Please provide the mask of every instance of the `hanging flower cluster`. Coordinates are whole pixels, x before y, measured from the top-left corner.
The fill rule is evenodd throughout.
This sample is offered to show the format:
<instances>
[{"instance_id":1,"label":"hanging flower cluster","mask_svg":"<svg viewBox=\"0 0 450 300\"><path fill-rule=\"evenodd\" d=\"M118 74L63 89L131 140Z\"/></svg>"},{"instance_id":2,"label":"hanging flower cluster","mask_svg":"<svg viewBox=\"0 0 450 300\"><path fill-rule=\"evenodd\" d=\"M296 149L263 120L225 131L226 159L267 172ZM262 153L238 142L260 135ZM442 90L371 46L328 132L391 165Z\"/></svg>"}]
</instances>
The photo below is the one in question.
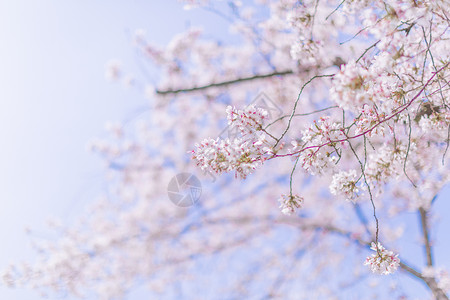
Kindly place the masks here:
<instances>
[{"instance_id":1,"label":"hanging flower cluster","mask_svg":"<svg viewBox=\"0 0 450 300\"><path fill-rule=\"evenodd\" d=\"M297 209L301 208L304 199L298 195L283 195L278 200L279 204L279 208L280 208L282 213L286 215L292 215Z\"/></svg>"},{"instance_id":2,"label":"hanging flower cluster","mask_svg":"<svg viewBox=\"0 0 450 300\"><path fill-rule=\"evenodd\" d=\"M367 257L363 265L367 265L371 270L374 273L385 275L391 274L396 271L400 264L400 259L398 258L398 254L394 254L394 252L386 250L380 243L376 244L372 242L370 249L378 253L372 255L371 257Z\"/></svg>"}]
</instances>

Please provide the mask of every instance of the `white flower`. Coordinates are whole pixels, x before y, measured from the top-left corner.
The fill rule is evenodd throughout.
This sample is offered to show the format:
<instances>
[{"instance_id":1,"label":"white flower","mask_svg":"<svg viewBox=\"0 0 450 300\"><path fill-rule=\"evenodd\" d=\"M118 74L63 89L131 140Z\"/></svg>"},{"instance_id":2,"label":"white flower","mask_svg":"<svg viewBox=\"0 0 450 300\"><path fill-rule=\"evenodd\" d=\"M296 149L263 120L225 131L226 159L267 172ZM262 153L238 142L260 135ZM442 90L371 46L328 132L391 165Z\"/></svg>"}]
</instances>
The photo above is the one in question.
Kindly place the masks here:
<instances>
[{"instance_id":1,"label":"white flower","mask_svg":"<svg viewBox=\"0 0 450 300\"><path fill-rule=\"evenodd\" d=\"M280 208L283 214L288 215L292 215L297 209L301 208L302 203L304 199L301 197L297 195L283 195L277 200L280 204L279 208Z\"/></svg>"},{"instance_id":2,"label":"white flower","mask_svg":"<svg viewBox=\"0 0 450 300\"><path fill-rule=\"evenodd\" d=\"M120 77L122 72L121 63L117 60L111 60L107 63L106 67L105 76L108 80L116 80Z\"/></svg>"},{"instance_id":3,"label":"white flower","mask_svg":"<svg viewBox=\"0 0 450 300\"><path fill-rule=\"evenodd\" d=\"M355 135L358 135L362 133L367 132L367 136L371 137L372 134L379 135L384 135L385 129L385 124L380 124L385 117L385 113L378 113L375 106L364 105L360 110L360 116L357 118L356 125Z\"/></svg>"},{"instance_id":4,"label":"white flower","mask_svg":"<svg viewBox=\"0 0 450 300\"><path fill-rule=\"evenodd\" d=\"M263 125L264 121L268 119L268 112L261 108L259 108L254 105L250 105L242 110L238 110L233 107L229 106L226 108L228 122L231 128L235 127L238 128L242 135L246 137L250 137L256 133L256 132L261 130Z\"/></svg>"},{"instance_id":5,"label":"white flower","mask_svg":"<svg viewBox=\"0 0 450 300\"><path fill-rule=\"evenodd\" d=\"M352 169L347 172L343 171L333 175L332 183L329 187L330 191L333 195L337 195L344 196L347 201L351 201L355 203L359 192L359 190L356 184L357 178L357 171Z\"/></svg>"},{"instance_id":6,"label":"white flower","mask_svg":"<svg viewBox=\"0 0 450 300\"><path fill-rule=\"evenodd\" d=\"M341 107L345 109L352 110L361 106L368 100L368 96L365 85L369 76L368 70L362 67L352 60L345 65L342 65L339 73L334 78L330 94L331 99L337 103Z\"/></svg>"},{"instance_id":7,"label":"white flower","mask_svg":"<svg viewBox=\"0 0 450 300\"><path fill-rule=\"evenodd\" d=\"M376 245L373 241L370 249L376 251L376 254L374 254L370 257L367 257L364 265L368 265L372 272L378 274L386 275L394 273L400 265L400 259L398 258L398 254L394 254L394 252L386 250L380 243Z\"/></svg>"},{"instance_id":8,"label":"white flower","mask_svg":"<svg viewBox=\"0 0 450 300\"><path fill-rule=\"evenodd\" d=\"M237 110L229 105L226 110L228 119L231 128L236 127L240 130L242 137L230 139L205 139L200 144L196 144L196 149L192 151L193 159L197 161L197 165L204 171L211 171L218 174L234 170L239 178L244 179L263 163L267 156L272 155L272 151L267 145L265 132L261 131L264 120L267 119L268 114L266 110L251 105L243 110Z\"/></svg>"},{"instance_id":9,"label":"white flower","mask_svg":"<svg viewBox=\"0 0 450 300\"><path fill-rule=\"evenodd\" d=\"M236 171L236 177L244 179L263 163L264 160L265 148L262 143L252 142L237 138L239 139L227 139L223 140L219 139L205 139L200 144L196 144L196 149L191 152L193 156L191 157L196 161L198 166L203 170L211 171L219 175L225 172Z\"/></svg>"}]
</instances>

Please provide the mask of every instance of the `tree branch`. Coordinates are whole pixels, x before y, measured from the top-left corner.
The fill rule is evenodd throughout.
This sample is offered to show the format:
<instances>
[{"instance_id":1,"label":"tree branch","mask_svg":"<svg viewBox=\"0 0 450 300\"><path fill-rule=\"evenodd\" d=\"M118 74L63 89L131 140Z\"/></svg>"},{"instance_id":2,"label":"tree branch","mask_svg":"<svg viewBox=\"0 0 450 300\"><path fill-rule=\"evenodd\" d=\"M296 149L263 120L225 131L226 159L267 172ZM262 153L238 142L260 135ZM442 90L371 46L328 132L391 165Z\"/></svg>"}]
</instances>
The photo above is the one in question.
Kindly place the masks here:
<instances>
[{"instance_id":1,"label":"tree branch","mask_svg":"<svg viewBox=\"0 0 450 300\"><path fill-rule=\"evenodd\" d=\"M352 136L347 136L341 139L331 140L320 145L314 145L306 147L294 152L286 154L275 154L267 159L272 159L280 157L284 157L298 155L303 152L309 149L317 149L316 152L317 152L323 147L332 144L337 144L343 142L348 142L349 140L364 136L372 132L376 128L382 124L392 119L400 114L411 106L413 102L417 100L438 73L447 68L450 64L450 62L447 63L436 72L432 72L434 73L420 89L418 93L410 100L406 103L396 108L391 115L387 116L382 119L377 123L370 128L360 133L356 134ZM279 140L282 138L287 131L285 131ZM294 111L290 118L294 115L295 111ZM331 76L329 75L321 75L324 76ZM318 76L312 77L317 78Z\"/></svg>"},{"instance_id":2,"label":"tree branch","mask_svg":"<svg viewBox=\"0 0 450 300\"><path fill-rule=\"evenodd\" d=\"M294 71L290 70L286 70L288 71L276 72L259 75L255 75L248 77L237 78L237 79L210 84L196 87L180 89L158 90L156 90L156 94L160 95L175 94L187 92L191 92L203 90L214 87L218 87L225 86L242 82L273 77L294 74Z\"/></svg>"},{"instance_id":3,"label":"tree branch","mask_svg":"<svg viewBox=\"0 0 450 300\"><path fill-rule=\"evenodd\" d=\"M433 266L432 250L431 247L429 235L428 224L427 211L422 207L420 207L419 210L422 231L425 244L425 249L427 262L427 266Z\"/></svg>"}]
</instances>

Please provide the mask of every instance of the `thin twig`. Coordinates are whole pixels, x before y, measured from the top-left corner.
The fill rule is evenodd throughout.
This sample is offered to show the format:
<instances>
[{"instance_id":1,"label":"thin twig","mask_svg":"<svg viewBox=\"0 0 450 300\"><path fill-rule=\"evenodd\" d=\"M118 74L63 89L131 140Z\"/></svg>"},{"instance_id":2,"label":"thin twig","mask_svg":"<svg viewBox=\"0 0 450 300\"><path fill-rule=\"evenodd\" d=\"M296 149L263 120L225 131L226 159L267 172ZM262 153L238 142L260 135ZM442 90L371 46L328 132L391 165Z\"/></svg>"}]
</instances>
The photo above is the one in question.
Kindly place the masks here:
<instances>
[{"instance_id":1,"label":"thin twig","mask_svg":"<svg viewBox=\"0 0 450 300\"><path fill-rule=\"evenodd\" d=\"M298 156L295 162L294 166L290 175L290 195L291 199L293 197L292 193L292 189L293 175L295 170L300 157L301 156Z\"/></svg>"},{"instance_id":2,"label":"thin twig","mask_svg":"<svg viewBox=\"0 0 450 300\"><path fill-rule=\"evenodd\" d=\"M333 74L329 75L317 75L313 77L305 83L302 87L294 104L294 107L291 114L289 119L288 124L285 130L274 146L274 149L283 138L288 131L290 127L290 125L295 114L296 108L300 99L300 97L305 87L315 79L318 78L327 77L331 77L335 75Z\"/></svg>"},{"instance_id":3,"label":"thin twig","mask_svg":"<svg viewBox=\"0 0 450 300\"><path fill-rule=\"evenodd\" d=\"M446 154L449 148L450 138L450 124L448 127L447 137L446 144L446 148L443 155L442 160L442 165L444 165L445 159Z\"/></svg>"},{"instance_id":4,"label":"thin twig","mask_svg":"<svg viewBox=\"0 0 450 300\"><path fill-rule=\"evenodd\" d=\"M348 141L348 140L353 139L364 136L371 132L376 128L382 124L390 120L404 111L411 106L414 101L420 96L425 89L432 81L435 76L440 72L449 66L450 63L447 63L430 77L426 83L422 87L416 95L408 102L403 105L399 106L395 112L389 116L388 116L381 120L370 128L358 134L351 136L347 136L343 139L331 140L323 144L319 145L314 145L307 147L301 149L295 152L287 154L274 154L270 159L278 157L282 157L293 156L310 149L318 148L319 149L330 144L335 144ZM292 119L293 114L290 118Z\"/></svg>"},{"instance_id":5,"label":"thin twig","mask_svg":"<svg viewBox=\"0 0 450 300\"><path fill-rule=\"evenodd\" d=\"M379 40L373 44L369 47L365 49L365 50L362 54L356 61L356 63L358 63L370 49L376 46L381 40Z\"/></svg>"},{"instance_id":6,"label":"thin twig","mask_svg":"<svg viewBox=\"0 0 450 300\"><path fill-rule=\"evenodd\" d=\"M316 113L325 111L331 109L340 107L336 105L334 106L332 106L317 110L307 113L298 114L294 114L294 117L301 116L306 116L311 115ZM278 118L269 124L267 125L265 129L266 129L270 126L281 120L285 118L290 117L290 115L285 115Z\"/></svg>"},{"instance_id":7,"label":"thin twig","mask_svg":"<svg viewBox=\"0 0 450 300\"><path fill-rule=\"evenodd\" d=\"M327 19L338 10L346 0L343 0L329 15L325 18L325 20L329 20Z\"/></svg>"},{"instance_id":8,"label":"thin twig","mask_svg":"<svg viewBox=\"0 0 450 300\"><path fill-rule=\"evenodd\" d=\"M362 163L352 145L350 141L348 139L348 143L350 147L350 148L357 159L360 165L362 174L366 185L367 187L370 199L373 209L373 216L376 222L376 226L375 243L377 246L377 252L381 255L378 248L379 225L379 223L378 219L376 215L376 208L374 203L372 194L371 189L366 177L364 167Z\"/></svg>"},{"instance_id":9,"label":"thin twig","mask_svg":"<svg viewBox=\"0 0 450 300\"><path fill-rule=\"evenodd\" d=\"M411 121L410 115L408 114L409 127L408 144L408 145L406 153L403 167L403 171L405 175L409 180L414 187L417 188L416 184L411 180L406 171L406 165L410 149L411 141L411 134L412 130Z\"/></svg>"}]
</instances>

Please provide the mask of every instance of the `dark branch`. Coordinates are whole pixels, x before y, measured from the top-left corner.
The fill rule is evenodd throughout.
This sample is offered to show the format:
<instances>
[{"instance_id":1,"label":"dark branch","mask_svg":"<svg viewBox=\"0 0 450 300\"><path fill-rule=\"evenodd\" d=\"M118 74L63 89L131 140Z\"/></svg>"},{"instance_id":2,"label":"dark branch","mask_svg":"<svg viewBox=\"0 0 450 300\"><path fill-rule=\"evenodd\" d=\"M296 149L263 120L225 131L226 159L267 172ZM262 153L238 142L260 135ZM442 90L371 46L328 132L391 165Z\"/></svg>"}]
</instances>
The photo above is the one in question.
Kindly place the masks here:
<instances>
[{"instance_id":1,"label":"dark branch","mask_svg":"<svg viewBox=\"0 0 450 300\"><path fill-rule=\"evenodd\" d=\"M433 266L433 262L431 245L430 240L428 227L428 223L427 212L424 208L420 207L419 209L421 224L422 231L425 245L426 261L427 259L427 266Z\"/></svg>"},{"instance_id":2,"label":"dark branch","mask_svg":"<svg viewBox=\"0 0 450 300\"><path fill-rule=\"evenodd\" d=\"M175 94L187 92L191 92L203 90L214 87L220 87L238 83L248 81L273 77L294 74L293 70L286 70L288 71L276 72L259 75L255 75L248 77L239 78L232 80L215 83L212 83L207 85L189 88L179 89L160 90L156 90L156 93L160 95Z\"/></svg>"}]
</instances>

